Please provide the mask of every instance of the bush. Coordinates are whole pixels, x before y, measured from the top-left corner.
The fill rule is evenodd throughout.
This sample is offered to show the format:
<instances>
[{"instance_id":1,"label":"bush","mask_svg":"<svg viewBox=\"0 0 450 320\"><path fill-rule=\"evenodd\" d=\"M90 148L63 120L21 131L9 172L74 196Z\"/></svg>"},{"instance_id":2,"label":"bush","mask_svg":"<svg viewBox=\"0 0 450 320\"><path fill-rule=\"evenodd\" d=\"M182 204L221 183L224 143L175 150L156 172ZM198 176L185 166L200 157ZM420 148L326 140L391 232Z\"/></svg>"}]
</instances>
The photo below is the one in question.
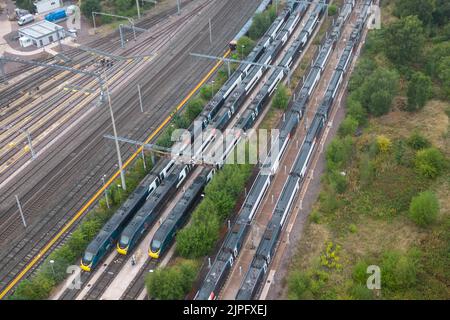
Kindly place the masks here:
<instances>
[{"instance_id":1,"label":"bush","mask_svg":"<svg viewBox=\"0 0 450 320\"><path fill-rule=\"evenodd\" d=\"M276 92L274 96L272 104L275 108L283 110L286 110L288 105L289 100L289 96L288 91L285 85L281 84L280 84L276 90Z\"/></svg>"},{"instance_id":2,"label":"bush","mask_svg":"<svg viewBox=\"0 0 450 320\"><path fill-rule=\"evenodd\" d=\"M412 148L416 150L418 150L430 147L432 145L431 144L419 131L415 130L408 139L407 142L408 145Z\"/></svg>"},{"instance_id":3,"label":"bush","mask_svg":"<svg viewBox=\"0 0 450 320\"><path fill-rule=\"evenodd\" d=\"M326 150L326 161L328 170L341 169L347 162L350 158L352 152L353 142L350 136L343 138L334 138L329 145Z\"/></svg>"},{"instance_id":4,"label":"bush","mask_svg":"<svg viewBox=\"0 0 450 320\"><path fill-rule=\"evenodd\" d=\"M364 260L359 260L353 268L352 275L354 282L360 285L366 285L368 277L367 271L368 265Z\"/></svg>"},{"instance_id":5,"label":"bush","mask_svg":"<svg viewBox=\"0 0 450 320\"><path fill-rule=\"evenodd\" d=\"M160 300L182 300L191 289L197 274L197 269L198 267L196 262L191 260L186 260L174 266L160 268L152 273L147 274L145 281L147 290L149 296Z\"/></svg>"},{"instance_id":6,"label":"bush","mask_svg":"<svg viewBox=\"0 0 450 320\"><path fill-rule=\"evenodd\" d=\"M358 126L358 121L350 115L347 115L341 124L338 130L338 132L339 136L343 137L349 135L354 135Z\"/></svg>"},{"instance_id":7,"label":"bush","mask_svg":"<svg viewBox=\"0 0 450 320\"><path fill-rule=\"evenodd\" d=\"M253 21L251 26L248 32L250 38L254 40L256 40L260 38L267 30L275 19L276 18L275 7L272 5L265 11L257 14L253 17Z\"/></svg>"},{"instance_id":8,"label":"bush","mask_svg":"<svg viewBox=\"0 0 450 320\"><path fill-rule=\"evenodd\" d=\"M365 108L372 114L376 116L380 116L387 113L390 109L392 101L398 90L398 83L399 77L396 71L379 68L366 77L359 89L355 91L354 96L352 95L353 100L355 97L362 105Z\"/></svg>"},{"instance_id":9,"label":"bush","mask_svg":"<svg viewBox=\"0 0 450 320\"><path fill-rule=\"evenodd\" d=\"M439 210L439 204L438 200L436 196L432 191L426 191L421 193L417 196L413 198L410 204L409 213L410 218L418 225L423 227L429 225L435 221L437 217Z\"/></svg>"},{"instance_id":10,"label":"bush","mask_svg":"<svg viewBox=\"0 0 450 320\"><path fill-rule=\"evenodd\" d=\"M432 147L417 151L415 161L415 166L419 173L426 177L431 178L435 178L440 175L445 165L445 159L441 152L437 149Z\"/></svg>"},{"instance_id":11,"label":"bush","mask_svg":"<svg viewBox=\"0 0 450 320\"><path fill-rule=\"evenodd\" d=\"M298 271L294 271L289 275L288 280L288 289L289 295L288 295L290 299L302 299L307 298L308 293L311 294L309 287L310 287L311 283L309 276L302 272Z\"/></svg>"},{"instance_id":12,"label":"bush","mask_svg":"<svg viewBox=\"0 0 450 320\"><path fill-rule=\"evenodd\" d=\"M341 194L346 191L347 185L347 180L346 175L342 174L339 170L333 170L327 175L329 184L337 193Z\"/></svg>"},{"instance_id":13,"label":"bush","mask_svg":"<svg viewBox=\"0 0 450 320\"><path fill-rule=\"evenodd\" d=\"M352 286L350 293L353 299L358 300L372 300L373 298L373 294L372 290L368 289L366 285L358 285L360 284Z\"/></svg>"},{"instance_id":14,"label":"bush","mask_svg":"<svg viewBox=\"0 0 450 320\"><path fill-rule=\"evenodd\" d=\"M365 125L367 122L367 112L362 106L360 102L355 98L351 98L351 95L347 101L347 116L357 121L358 125Z\"/></svg>"},{"instance_id":15,"label":"bush","mask_svg":"<svg viewBox=\"0 0 450 320\"><path fill-rule=\"evenodd\" d=\"M99 0L85 0L81 2L81 4L80 9L84 16L90 21L91 18L92 20L92 12L100 12L102 11L101 4Z\"/></svg>"},{"instance_id":16,"label":"bush","mask_svg":"<svg viewBox=\"0 0 450 320\"><path fill-rule=\"evenodd\" d=\"M417 278L417 271L420 266L419 263L419 252L415 250L412 250L406 254L402 254L396 251L388 251L383 254L381 265L380 267L381 271L381 285L389 290L404 290L412 287L416 284Z\"/></svg>"},{"instance_id":17,"label":"bush","mask_svg":"<svg viewBox=\"0 0 450 320\"><path fill-rule=\"evenodd\" d=\"M334 16L337 12L337 6L332 4L328 6L328 16Z\"/></svg>"},{"instance_id":18,"label":"bush","mask_svg":"<svg viewBox=\"0 0 450 320\"><path fill-rule=\"evenodd\" d=\"M432 96L432 84L431 79L427 76L420 72L415 72L412 77L408 86L407 93L407 111L416 111L424 107L429 98Z\"/></svg>"}]
</instances>

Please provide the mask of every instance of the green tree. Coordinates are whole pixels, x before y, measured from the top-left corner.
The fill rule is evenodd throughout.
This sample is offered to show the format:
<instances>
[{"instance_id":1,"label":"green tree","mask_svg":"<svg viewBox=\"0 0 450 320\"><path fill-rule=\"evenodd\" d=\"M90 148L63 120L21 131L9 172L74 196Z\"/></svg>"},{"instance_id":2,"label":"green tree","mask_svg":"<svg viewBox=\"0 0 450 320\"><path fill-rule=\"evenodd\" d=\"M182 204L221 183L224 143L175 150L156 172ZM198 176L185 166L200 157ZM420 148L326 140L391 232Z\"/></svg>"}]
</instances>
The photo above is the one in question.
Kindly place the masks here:
<instances>
[{"instance_id":1,"label":"green tree","mask_svg":"<svg viewBox=\"0 0 450 320\"><path fill-rule=\"evenodd\" d=\"M289 96L288 91L285 85L281 84L279 84L273 99L272 105L277 109L286 110L288 105L289 100Z\"/></svg>"},{"instance_id":2,"label":"green tree","mask_svg":"<svg viewBox=\"0 0 450 320\"><path fill-rule=\"evenodd\" d=\"M33 14L37 12L36 7L33 0L16 0L16 7L22 9L28 10L29 12Z\"/></svg>"},{"instance_id":3,"label":"green tree","mask_svg":"<svg viewBox=\"0 0 450 320\"><path fill-rule=\"evenodd\" d=\"M438 149L432 147L417 151L415 161L415 166L419 173L429 178L435 178L440 175L446 165L444 156L442 154Z\"/></svg>"},{"instance_id":4,"label":"green tree","mask_svg":"<svg viewBox=\"0 0 450 320\"><path fill-rule=\"evenodd\" d=\"M438 66L438 76L442 83L444 93L447 98L450 98L450 56L448 56L441 59Z\"/></svg>"},{"instance_id":5,"label":"green tree","mask_svg":"<svg viewBox=\"0 0 450 320\"><path fill-rule=\"evenodd\" d=\"M447 0L436 0L436 4L435 9L433 13L433 22L438 25L441 26L447 23L449 19L448 18L450 15L450 2Z\"/></svg>"},{"instance_id":6,"label":"green tree","mask_svg":"<svg viewBox=\"0 0 450 320\"><path fill-rule=\"evenodd\" d=\"M203 101L199 98L194 98L196 99L192 99L188 104L186 108L186 115L187 121L188 123L192 123L198 115L199 115L203 108Z\"/></svg>"},{"instance_id":7,"label":"green tree","mask_svg":"<svg viewBox=\"0 0 450 320\"><path fill-rule=\"evenodd\" d=\"M127 10L133 6L135 6L135 2L128 0L114 0L114 4L118 14L125 14Z\"/></svg>"},{"instance_id":8,"label":"green tree","mask_svg":"<svg viewBox=\"0 0 450 320\"><path fill-rule=\"evenodd\" d=\"M409 83L407 91L407 111L416 111L419 109L423 108L426 103L432 94L432 83L430 78L424 74L420 72L415 72L412 77Z\"/></svg>"},{"instance_id":9,"label":"green tree","mask_svg":"<svg viewBox=\"0 0 450 320\"><path fill-rule=\"evenodd\" d=\"M80 10L86 18L91 19L92 17L92 12L98 12L102 11L101 8L101 4L99 0L85 0L81 2Z\"/></svg>"},{"instance_id":10,"label":"green tree","mask_svg":"<svg viewBox=\"0 0 450 320\"><path fill-rule=\"evenodd\" d=\"M358 125L365 125L367 122L367 111L362 107L361 103L351 94L347 100L347 115L353 119L357 121Z\"/></svg>"},{"instance_id":11,"label":"green tree","mask_svg":"<svg viewBox=\"0 0 450 320\"><path fill-rule=\"evenodd\" d=\"M436 7L435 0L396 0L395 5L394 14L397 16L402 18L408 16L417 16L425 24L431 24L433 17L433 13Z\"/></svg>"},{"instance_id":12,"label":"green tree","mask_svg":"<svg viewBox=\"0 0 450 320\"><path fill-rule=\"evenodd\" d=\"M272 5L265 11L257 14L253 17L253 21L251 26L248 32L250 38L254 40L259 39L267 30L275 19L276 18L275 9L273 5Z\"/></svg>"},{"instance_id":13,"label":"green tree","mask_svg":"<svg viewBox=\"0 0 450 320\"><path fill-rule=\"evenodd\" d=\"M176 251L183 257L197 258L208 254L216 241L217 241L220 224L217 215L209 211L204 210L196 211L197 215L193 216L193 220L191 224L183 229L177 234L176 241Z\"/></svg>"},{"instance_id":14,"label":"green tree","mask_svg":"<svg viewBox=\"0 0 450 320\"><path fill-rule=\"evenodd\" d=\"M411 200L409 211L409 217L418 225L423 227L429 225L435 221L439 212L439 204L438 200L436 196L432 191L426 191L422 192Z\"/></svg>"},{"instance_id":15,"label":"green tree","mask_svg":"<svg viewBox=\"0 0 450 320\"><path fill-rule=\"evenodd\" d=\"M363 106L365 108L372 114L376 116L382 115L388 112L392 103L393 98L397 94L399 77L397 72L381 68L378 68L366 79L358 91L359 100Z\"/></svg>"},{"instance_id":16,"label":"green tree","mask_svg":"<svg viewBox=\"0 0 450 320\"><path fill-rule=\"evenodd\" d=\"M384 47L386 56L394 63L398 65L408 65L416 62L422 57L422 53L424 46L425 37L422 22L415 16L407 16L390 24L384 31L385 46Z\"/></svg>"},{"instance_id":17,"label":"green tree","mask_svg":"<svg viewBox=\"0 0 450 320\"><path fill-rule=\"evenodd\" d=\"M350 135L354 135L358 126L358 121L350 115L347 115L340 125L338 130L338 134L342 137Z\"/></svg>"},{"instance_id":18,"label":"green tree","mask_svg":"<svg viewBox=\"0 0 450 320\"><path fill-rule=\"evenodd\" d=\"M238 59L242 59L246 57L253 49L255 45L255 41L254 41L250 38L246 36L244 36L239 39L238 39L237 43Z\"/></svg>"}]
</instances>

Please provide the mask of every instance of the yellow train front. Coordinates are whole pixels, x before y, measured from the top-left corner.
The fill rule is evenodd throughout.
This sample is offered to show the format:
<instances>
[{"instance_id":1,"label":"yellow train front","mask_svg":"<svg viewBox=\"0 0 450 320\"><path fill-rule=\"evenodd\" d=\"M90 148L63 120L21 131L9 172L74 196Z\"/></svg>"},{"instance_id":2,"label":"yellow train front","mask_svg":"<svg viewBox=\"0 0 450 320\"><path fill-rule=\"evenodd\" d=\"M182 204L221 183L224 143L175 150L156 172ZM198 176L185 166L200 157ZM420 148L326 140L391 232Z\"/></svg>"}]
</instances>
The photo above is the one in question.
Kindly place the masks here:
<instances>
[{"instance_id":1,"label":"yellow train front","mask_svg":"<svg viewBox=\"0 0 450 320\"><path fill-rule=\"evenodd\" d=\"M161 247L161 243L159 240L153 239L152 239L148 252L149 256L154 259L158 259L160 257Z\"/></svg>"}]
</instances>

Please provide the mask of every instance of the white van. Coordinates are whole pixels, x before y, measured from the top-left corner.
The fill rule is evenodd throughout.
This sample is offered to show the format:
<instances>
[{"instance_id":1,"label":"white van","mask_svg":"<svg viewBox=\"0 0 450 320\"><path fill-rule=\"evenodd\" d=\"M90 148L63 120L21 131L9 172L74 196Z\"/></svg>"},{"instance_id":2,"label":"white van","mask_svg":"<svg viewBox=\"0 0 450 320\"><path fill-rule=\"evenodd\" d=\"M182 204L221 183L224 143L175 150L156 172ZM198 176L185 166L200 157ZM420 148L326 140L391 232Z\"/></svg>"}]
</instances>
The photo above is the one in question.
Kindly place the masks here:
<instances>
[{"instance_id":1,"label":"white van","mask_svg":"<svg viewBox=\"0 0 450 320\"><path fill-rule=\"evenodd\" d=\"M18 21L18 25L20 25L21 26L34 21L34 16L31 14L26 14L28 15L21 16Z\"/></svg>"}]
</instances>

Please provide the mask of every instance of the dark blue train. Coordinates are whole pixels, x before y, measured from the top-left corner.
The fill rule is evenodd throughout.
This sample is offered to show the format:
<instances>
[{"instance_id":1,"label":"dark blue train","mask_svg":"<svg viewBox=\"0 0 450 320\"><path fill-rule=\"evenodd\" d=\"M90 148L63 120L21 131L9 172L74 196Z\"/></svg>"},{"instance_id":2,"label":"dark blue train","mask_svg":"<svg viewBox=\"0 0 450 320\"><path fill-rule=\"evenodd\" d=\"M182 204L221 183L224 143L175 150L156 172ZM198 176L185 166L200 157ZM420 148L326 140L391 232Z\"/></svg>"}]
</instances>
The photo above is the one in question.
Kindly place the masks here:
<instances>
[{"instance_id":1,"label":"dark blue train","mask_svg":"<svg viewBox=\"0 0 450 320\"><path fill-rule=\"evenodd\" d=\"M150 243L148 253L150 257L155 259L159 258L172 243L177 232L187 221L190 215L189 214L196 203L199 199L207 183L211 180L215 170L210 168L204 168L200 174L184 193L182 197L155 233Z\"/></svg>"}]
</instances>

